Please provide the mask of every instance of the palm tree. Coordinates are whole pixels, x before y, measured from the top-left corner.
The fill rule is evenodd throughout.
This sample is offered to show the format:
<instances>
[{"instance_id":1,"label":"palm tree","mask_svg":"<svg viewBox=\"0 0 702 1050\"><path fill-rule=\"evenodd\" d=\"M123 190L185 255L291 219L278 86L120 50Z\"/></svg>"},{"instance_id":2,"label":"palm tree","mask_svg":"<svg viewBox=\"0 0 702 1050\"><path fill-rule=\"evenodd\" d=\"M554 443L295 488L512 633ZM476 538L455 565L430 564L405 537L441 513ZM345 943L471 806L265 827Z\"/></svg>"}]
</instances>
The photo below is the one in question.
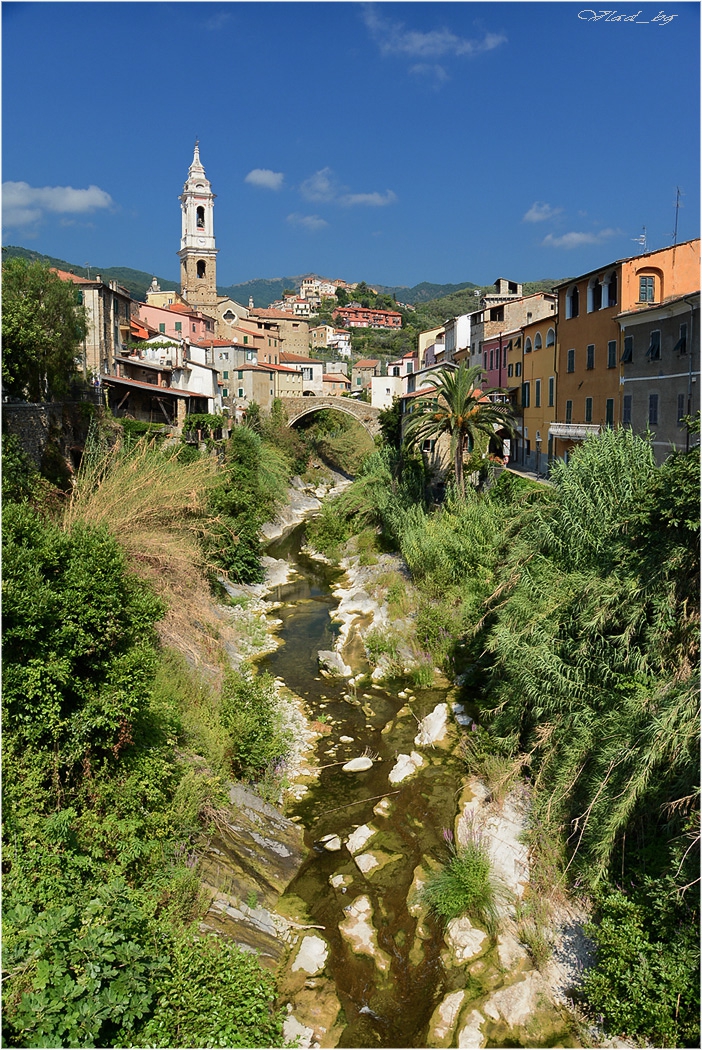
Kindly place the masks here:
<instances>
[{"instance_id":1,"label":"palm tree","mask_svg":"<svg viewBox=\"0 0 702 1050\"><path fill-rule=\"evenodd\" d=\"M415 400L405 431L406 436L414 444L446 434L451 437L454 456L456 484L460 494L465 495L463 459L466 448L474 444L479 434L493 436L498 428L505 429L512 437L515 433L513 417L509 405L491 400L494 395L502 392L496 388L484 390L479 387L481 372L480 366L468 367L463 363L457 368L445 365L437 369L434 387Z\"/></svg>"}]
</instances>

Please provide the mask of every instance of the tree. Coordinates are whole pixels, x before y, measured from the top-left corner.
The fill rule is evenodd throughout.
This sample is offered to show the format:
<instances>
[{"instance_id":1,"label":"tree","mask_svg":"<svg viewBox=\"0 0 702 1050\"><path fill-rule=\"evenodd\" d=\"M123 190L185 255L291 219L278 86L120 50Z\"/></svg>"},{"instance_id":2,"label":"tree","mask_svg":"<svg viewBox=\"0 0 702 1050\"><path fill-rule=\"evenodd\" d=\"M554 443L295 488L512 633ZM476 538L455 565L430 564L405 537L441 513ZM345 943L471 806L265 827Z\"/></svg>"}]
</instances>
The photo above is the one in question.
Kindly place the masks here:
<instances>
[{"instance_id":1,"label":"tree","mask_svg":"<svg viewBox=\"0 0 702 1050\"><path fill-rule=\"evenodd\" d=\"M453 445L456 485L461 496L465 494L463 460L466 449L473 445L480 433L492 438L499 427L506 430L510 435L514 435L514 424L509 406L490 400L499 390L492 388L483 391L478 385L481 371L479 366L469 368L462 364L457 368L444 366L437 370L434 390L416 399L406 430L407 437L414 444L446 434L450 436Z\"/></svg>"},{"instance_id":2,"label":"tree","mask_svg":"<svg viewBox=\"0 0 702 1050\"><path fill-rule=\"evenodd\" d=\"M76 372L76 363L86 331L85 310L79 302L76 286L62 280L45 265L20 258L10 258L3 264L2 329L3 349L2 380L7 393L37 402L49 400L66 392Z\"/></svg>"}]
</instances>

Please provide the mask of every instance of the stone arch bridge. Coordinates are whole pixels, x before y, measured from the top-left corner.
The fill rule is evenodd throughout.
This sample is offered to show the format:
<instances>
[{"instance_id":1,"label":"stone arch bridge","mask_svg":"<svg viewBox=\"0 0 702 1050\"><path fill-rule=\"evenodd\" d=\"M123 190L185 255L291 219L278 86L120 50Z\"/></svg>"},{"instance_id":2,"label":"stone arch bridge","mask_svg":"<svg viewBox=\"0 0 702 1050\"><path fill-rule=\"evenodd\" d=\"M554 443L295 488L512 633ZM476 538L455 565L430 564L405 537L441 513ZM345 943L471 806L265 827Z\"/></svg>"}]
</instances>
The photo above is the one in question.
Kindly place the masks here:
<instances>
[{"instance_id":1,"label":"stone arch bridge","mask_svg":"<svg viewBox=\"0 0 702 1050\"><path fill-rule=\"evenodd\" d=\"M381 411L367 403L353 399L335 396L320 397L308 396L281 398L288 417L288 426L292 427L301 419L306 416L322 410L330 409L350 415L363 426L373 439L380 431L379 415Z\"/></svg>"}]
</instances>

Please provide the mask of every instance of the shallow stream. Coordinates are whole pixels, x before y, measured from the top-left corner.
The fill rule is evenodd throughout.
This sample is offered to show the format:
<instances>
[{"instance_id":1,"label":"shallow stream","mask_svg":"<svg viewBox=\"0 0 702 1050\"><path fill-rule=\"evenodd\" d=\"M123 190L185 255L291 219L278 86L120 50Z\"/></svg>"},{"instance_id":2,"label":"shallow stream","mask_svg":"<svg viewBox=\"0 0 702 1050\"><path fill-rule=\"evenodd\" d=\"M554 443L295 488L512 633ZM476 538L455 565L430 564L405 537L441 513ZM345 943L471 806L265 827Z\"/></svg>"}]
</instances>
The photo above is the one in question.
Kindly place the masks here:
<instances>
[{"instance_id":1,"label":"shallow stream","mask_svg":"<svg viewBox=\"0 0 702 1050\"><path fill-rule=\"evenodd\" d=\"M330 950L325 969L333 978L346 1022L337 1045L359 1047L424 1047L427 1028L434 1007L452 987L439 957L444 945L440 928L431 918L424 924L408 910L416 869L428 855L443 863L449 855L444 831L453 828L465 769L447 748L416 748L417 723L447 697L445 689L414 690L402 683L380 688L367 677L355 688L343 680L320 677L316 652L333 648L336 632L329 616L337 602L329 587L339 573L300 552L304 525L267 548L271 557L288 559L298 573L292 581L279 587L270 597L283 604L275 613L283 622L279 632L281 647L260 661L261 668L269 671L303 699L311 721L323 721L332 731L317 741L315 762L323 769L302 799L287 806L286 813L304 827L310 855L287 891L288 900L301 902L310 922L319 926ZM357 953L338 928L347 917L344 909L360 896L368 896L384 969L371 956ZM319 842L327 835L337 834L343 842L361 824L378 830L367 846L381 862L365 875L346 847L331 853ZM399 754L420 751L426 763L410 778L394 785L387 780ZM360 641L352 642L344 653L355 674L368 671ZM372 767L360 773L343 772L342 763L365 753L375 758ZM331 876L347 876L346 885L331 886Z\"/></svg>"}]
</instances>

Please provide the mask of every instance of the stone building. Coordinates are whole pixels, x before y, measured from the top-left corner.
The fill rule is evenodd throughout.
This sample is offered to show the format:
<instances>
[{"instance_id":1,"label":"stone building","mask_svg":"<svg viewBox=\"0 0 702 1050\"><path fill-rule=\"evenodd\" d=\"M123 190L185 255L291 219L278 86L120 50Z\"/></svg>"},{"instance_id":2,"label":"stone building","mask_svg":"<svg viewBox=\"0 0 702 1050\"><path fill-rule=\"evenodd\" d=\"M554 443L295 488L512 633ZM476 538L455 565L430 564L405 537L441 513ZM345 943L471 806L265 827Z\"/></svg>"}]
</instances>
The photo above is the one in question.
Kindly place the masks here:
<instances>
[{"instance_id":1,"label":"stone building","mask_svg":"<svg viewBox=\"0 0 702 1050\"><path fill-rule=\"evenodd\" d=\"M83 346L83 372L87 378L114 371L113 363L115 358L120 355L131 337L132 300L129 291L113 280L105 282L99 274L94 279L82 278L70 272L54 269L55 273L63 280L76 285L86 312L87 331Z\"/></svg>"}]
</instances>

